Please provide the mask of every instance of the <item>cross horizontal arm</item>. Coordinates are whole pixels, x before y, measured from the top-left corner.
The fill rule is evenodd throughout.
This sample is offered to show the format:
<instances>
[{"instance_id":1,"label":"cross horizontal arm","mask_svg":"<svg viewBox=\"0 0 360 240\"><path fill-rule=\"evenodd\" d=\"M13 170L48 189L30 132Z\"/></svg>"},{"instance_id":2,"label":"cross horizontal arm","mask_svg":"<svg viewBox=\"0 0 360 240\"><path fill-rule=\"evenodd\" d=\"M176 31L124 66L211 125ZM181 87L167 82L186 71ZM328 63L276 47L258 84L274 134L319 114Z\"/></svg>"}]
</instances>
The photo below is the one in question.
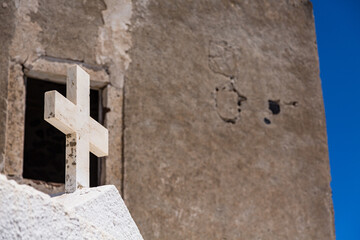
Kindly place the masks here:
<instances>
[{"instance_id":1,"label":"cross horizontal arm","mask_svg":"<svg viewBox=\"0 0 360 240\"><path fill-rule=\"evenodd\" d=\"M90 151L94 154L99 157L107 156L108 154L108 130L99 123L90 117L89 118L90 141Z\"/></svg>"},{"instance_id":2,"label":"cross horizontal arm","mask_svg":"<svg viewBox=\"0 0 360 240\"><path fill-rule=\"evenodd\" d=\"M77 107L73 103L56 91L50 91L45 93L45 104L44 119L51 124L57 128L65 134L68 134L76 132L77 128L76 124L77 122L76 116L78 116ZM96 121L89 116L88 119L90 138L89 137L90 151L98 157L107 156L108 154L108 130Z\"/></svg>"},{"instance_id":3,"label":"cross horizontal arm","mask_svg":"<svg viewBox=\"0 0 360 240\"><path fill-rule=\"evenodd\" d=\"M44 119L51 124L57 128L65 134L75 133L76 129L76 125L77 107L73 103L59 93L59 92L55 91L49 91L45 93L45 104Z\"/></svg>"}]
</instances>

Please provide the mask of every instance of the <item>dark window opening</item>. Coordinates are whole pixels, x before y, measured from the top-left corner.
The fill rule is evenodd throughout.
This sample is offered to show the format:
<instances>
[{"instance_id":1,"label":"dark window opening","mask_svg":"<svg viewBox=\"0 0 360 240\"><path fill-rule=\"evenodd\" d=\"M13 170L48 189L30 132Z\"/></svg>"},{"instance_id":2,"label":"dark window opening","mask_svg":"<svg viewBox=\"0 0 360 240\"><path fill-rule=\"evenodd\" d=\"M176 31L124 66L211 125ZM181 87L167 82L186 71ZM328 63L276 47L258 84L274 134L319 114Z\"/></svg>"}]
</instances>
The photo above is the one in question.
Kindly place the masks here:
<instances>
[{"instance_id":1,"label":"dark window opening","mask_svg":"<svg viewBox=\"0 0 360 240\"><path fill-rule=\"evenodd\" d=\"M47 91L56 90L64 96L66 96L66 88L65 84L60 84L29 78L27 78L26 89L25 131L23 177L30 179L40 180L48 182L65 183L65 135L53 126L45 121L43 117L44 111L44 93ZM99 159L94 155L90 153L90 187L99 186ZM90 116L99 122L99 97L100 95L98 90L90 90Z\"/></svg>"}]
</instances>

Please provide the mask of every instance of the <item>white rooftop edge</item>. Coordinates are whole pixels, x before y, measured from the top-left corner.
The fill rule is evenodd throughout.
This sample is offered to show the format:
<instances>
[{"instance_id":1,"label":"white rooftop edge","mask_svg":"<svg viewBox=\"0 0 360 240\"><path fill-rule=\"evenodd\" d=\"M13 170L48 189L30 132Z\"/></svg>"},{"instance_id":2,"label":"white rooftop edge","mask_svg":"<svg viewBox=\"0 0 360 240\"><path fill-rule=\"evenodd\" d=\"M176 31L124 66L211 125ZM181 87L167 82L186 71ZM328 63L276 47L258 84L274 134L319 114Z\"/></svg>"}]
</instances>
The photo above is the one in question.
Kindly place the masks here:
<instances>
[{"instance_id":1,"label":"white rooftop edge","mask_svg":"<svg viewBox=\"0 0 360 240\"><path fill-rule=\"evenodd\" d=\"M110 239L139 240L143 239L139 231L119 193L113 185L109 185L93 188L81 189L70 194L66 194L53 198L27 185L20 185L0 174L0 239Z\"/></svg>"}]
</instances>

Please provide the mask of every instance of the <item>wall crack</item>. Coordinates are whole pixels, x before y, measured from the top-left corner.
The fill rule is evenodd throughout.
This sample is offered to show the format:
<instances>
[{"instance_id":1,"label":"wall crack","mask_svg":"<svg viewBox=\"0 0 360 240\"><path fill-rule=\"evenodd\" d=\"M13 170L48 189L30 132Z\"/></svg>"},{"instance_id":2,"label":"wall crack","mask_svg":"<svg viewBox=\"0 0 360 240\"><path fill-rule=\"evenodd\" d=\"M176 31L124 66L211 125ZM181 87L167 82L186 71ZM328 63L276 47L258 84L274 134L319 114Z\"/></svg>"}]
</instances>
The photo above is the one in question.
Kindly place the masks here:
<instances>
[{"instance_id":1,"label":"wall crack","mask_svg":"<svg viewBox=\"0 0 360 240\"><path fill-rule=\"evenodd\" d=\"M215 104L216 111L218 115L224 122L228 123L235 124L240 117L241 107L244 101L247 101L247 98L238 91L235 87L233 81L225 84L221 86L215 88L215 92L214 96Z\"/></svg>"}]
</instances>

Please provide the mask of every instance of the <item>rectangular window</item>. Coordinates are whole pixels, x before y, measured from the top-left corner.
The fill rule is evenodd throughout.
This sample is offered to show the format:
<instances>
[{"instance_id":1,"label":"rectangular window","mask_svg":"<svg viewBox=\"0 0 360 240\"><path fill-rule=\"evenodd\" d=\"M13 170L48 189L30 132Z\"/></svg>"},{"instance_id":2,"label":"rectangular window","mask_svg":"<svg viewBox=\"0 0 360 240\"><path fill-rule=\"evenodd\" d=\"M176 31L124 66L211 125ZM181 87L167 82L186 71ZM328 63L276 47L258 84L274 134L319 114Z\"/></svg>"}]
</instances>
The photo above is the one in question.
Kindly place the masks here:
<instances>
[{"instance_id":1,"label":"rectangular window","mask_svg":"<svg viewBox=\"0 0 360 240\"><path fill-rule=\"evenodd\" d=\"M24 152L23 177L29 179L40 180L48 182L65 183L65 135L44 120L44 93L47 91L56 90L66 97L66 88L65 84L61 84L30 78L26 78L26 85L25 131ZM90 116L101 123L100 110L100 99L101 95L99 90L90 90ZM99 179L100 168L99 159L94 155L90 153L90 187L99 186L100 177Z\"/></svg>"}]
</instances>

